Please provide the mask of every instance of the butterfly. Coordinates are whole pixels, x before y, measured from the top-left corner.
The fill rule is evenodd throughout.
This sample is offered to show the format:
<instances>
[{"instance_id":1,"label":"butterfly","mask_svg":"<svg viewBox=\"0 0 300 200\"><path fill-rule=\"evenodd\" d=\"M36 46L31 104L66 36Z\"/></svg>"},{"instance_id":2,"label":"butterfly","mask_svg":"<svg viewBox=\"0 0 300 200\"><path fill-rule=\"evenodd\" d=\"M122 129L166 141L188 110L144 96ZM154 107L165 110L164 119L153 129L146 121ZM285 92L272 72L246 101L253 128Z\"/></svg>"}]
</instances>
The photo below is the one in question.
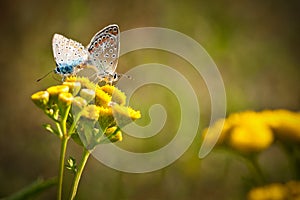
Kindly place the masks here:
<instances>
[{"instance_id":1,"label":"butterfly","mask_svg":"<svg viewBox=\"0 0 300 200\"><path fill-rule=\"evenodd\" d=\"M88 65L92 66L96 71L95 75L100 81L113 82L117 80L119 76L115 71L118 63L119 52L120 48L120 31L118 25L112 24L104 28L95 34L86 48L80 43L71 39L69 39L59 34L55 34L53 37L52 44L54 58L56 63L56 67L54 72L61 75L65 77L72 75L76 75L77 73Z\"/></svg>"},{"instance_id":2,"label":"butterfly","mask_svg":"<svg viewBox=\"0 0 300 200\"><path fill-rule=\"evenodd\" d=\"M53 53L56 64L56 69L55 67L54 72L63 76L64 77L72 75L74 75L80 71L86 63L88 59L88 53L82 44L76 41L67 38L62 35L58 34L54 34L52 42Z\"/></svg>"},{"instance_id":3,"label":"butterfly","mask_svg":"<svg viewBox=\"0 0 300 200\"><path fill-rule=\"evenodd\" d=\"M117 80L119 76L115 71L117 67L120 48L120 31L118 25L112 24L104 28L94 35L87 47L87 50L89 54L88 60L88 64L96 67L96 74L100 81L104 80L111 83Z\"/></svg>"}]
</instances>

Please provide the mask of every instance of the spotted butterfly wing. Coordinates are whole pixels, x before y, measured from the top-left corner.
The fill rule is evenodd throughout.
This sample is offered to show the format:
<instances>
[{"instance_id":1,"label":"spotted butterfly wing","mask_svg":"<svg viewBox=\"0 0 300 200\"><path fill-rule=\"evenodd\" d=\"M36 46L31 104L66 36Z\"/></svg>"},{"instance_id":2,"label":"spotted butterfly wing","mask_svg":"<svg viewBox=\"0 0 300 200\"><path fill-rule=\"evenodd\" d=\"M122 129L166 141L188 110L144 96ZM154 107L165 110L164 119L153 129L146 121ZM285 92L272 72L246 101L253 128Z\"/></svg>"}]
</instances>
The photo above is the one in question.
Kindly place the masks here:
<instances>
[{"instance_id":1,"label":"spotted butterfly wing","mask_svg":"<svg viewBox=\"0 0 300 200\"><path fill-rule=\"evenodd\" d=\"M86 63L88 58L88 52L87 52L82 44L78 42L71 39L69 39L59 34L54 34L53 38L52 43L53 52L56 64L55 73L65 76L75 74L80 70L80 66Z\"/></svg>"},{"instance_id":2,"label":"spotted butterfly wing","mask_svg":"<svg viewBox=\"0 0 300 200\"><path fill-rule=\"evenodd\" d=\"M118 25L114 24L112 24L99 31L99 32L95 34L90 43L87 47L87 49L89 53L89 56L88 63L96 67L98 71L97 74L99 78L104 78L108 76L114 76L118 61L120 45L120 38L119 33L120 33Z\"/></svg>"}]
</instances>

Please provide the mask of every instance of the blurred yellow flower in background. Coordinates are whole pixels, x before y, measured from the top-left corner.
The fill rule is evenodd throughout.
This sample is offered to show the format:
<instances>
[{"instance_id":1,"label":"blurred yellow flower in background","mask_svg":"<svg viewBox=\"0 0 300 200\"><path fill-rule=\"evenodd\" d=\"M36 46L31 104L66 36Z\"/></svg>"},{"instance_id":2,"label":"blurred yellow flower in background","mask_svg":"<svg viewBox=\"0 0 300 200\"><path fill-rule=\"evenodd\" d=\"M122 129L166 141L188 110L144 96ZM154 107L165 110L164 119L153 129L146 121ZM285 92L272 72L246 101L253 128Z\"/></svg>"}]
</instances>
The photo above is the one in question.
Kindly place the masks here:
<instances>
[{"instance_id":1,"label":"blurred yellow flower in background","mask_svg":"<svg viewBox=\"0 0 300 200\"><path fill-rule=\"evenodd\" d=\"M265 117L266 123L270 126L274 133L279 139L297 143L300 143L300 113L298 112L293 112L286 110L276 110L272 111L265 111L261 114Z\"/></svg>"},{"instance_id":2,"label":"blurred yellow flower in background","mask_svg":"<svg viewBox=\"0 0 300 200\"><path fill-rule=\"evenodd\" d=\"M247 196L249 200L293 200L300 199L300 182L296 181L290 181L284 184L278 183L274 183L260 187L252 188L254 189L250 190Z\"/></svg>"},{"instance_id":3,"label":"blurred yellow flower in background","mask_svg":"<svg viewBox=\"0 0 300 200\"><path fill-rule=\"evenodd\" d=\"M203 131L203 138L210 140L216 140L215 136L217 135L216 131L221 131L218 139L217 144L227 145L241 152L245 153L249 153L258 152L263 150L269 147L276 139L281 140L287 140L296 143L300 143L300 113L283 110L267 110L260 112L248 111L237 113L231 114L228 118L219 120L212 126L208 128ZM207 130L211 130L211 135L207 134Z\"/></svg>"}]
</instances>

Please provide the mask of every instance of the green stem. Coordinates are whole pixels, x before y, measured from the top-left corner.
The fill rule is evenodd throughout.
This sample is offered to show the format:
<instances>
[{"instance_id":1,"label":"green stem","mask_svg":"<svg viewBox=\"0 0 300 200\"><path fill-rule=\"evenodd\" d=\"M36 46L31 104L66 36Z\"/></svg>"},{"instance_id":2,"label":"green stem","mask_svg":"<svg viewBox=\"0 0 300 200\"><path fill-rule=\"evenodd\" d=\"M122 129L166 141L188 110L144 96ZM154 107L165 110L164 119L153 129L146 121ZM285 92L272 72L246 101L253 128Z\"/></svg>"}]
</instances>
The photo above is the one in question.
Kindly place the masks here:
<instances>
[{"instance_id":1,"label":"green stem","mask_svg":"<svg viewBox=\"0 0 300 200\"><path fill-rule=\"evenodd\" d=\"M69 129L69 134L70 136L73 132L75 128L75 126L76 126L79 119L81 115L81 111L80 113L76 114L73 122L70 128Z\"/></svg>"},{"instance_id":2,"label":"green stem","mask_svg":"<svg viewBox=\"0 0 300 200\"><path fill-rule=\"evenodd\" d=\"M252 171L253 176L255 179L257 185L261 185L266 183L266 179L258 162L257 157L252 155L253 156L248 157L248 161L250 162L247 163L248 167L249 170Z\"/></svg>"},{"instance_id":3,"label":"green stem","mask_svg":"<svg viewBox=\"0 0 300 200\"><path fill-rule=\"evenodd\" d=\"M291 170L295 177L295 178L299 179L300 178L300 174L299 170L300 166L300 154L298 149L298 152L296 147L290 144L288 144L284 142L280 141L279 144L281 148L284 152L285 153L289 163Z\"/></svg>"},{"instance_id":4,"label":"green stem","mask_svg":"<svg viewBox=\"0 0 300 200\"><path fill-rule=\"evenodd\" d=\"M255 154L246 156L231 150L226 149L225 152L230 155L239 160L246 165L246 166L251 174L255 185L257 186L266 183L266 178L258 162L257 157Z\"/></svg>"},{"instance_id":5,"label":"green stem","mask_svg":"<svg viewBox=\"0 0 300 200\"><path fill-rule=\"evenodd\" d=\"M73 200L75 198L77 191L80 179L84 168L87 161L89 157L90 153L87 149L84 148L83 155L80 165L79 164L78 169L76 173L73 181L71 195L70 200Z\"/></svg>"},{"instance_id":6,"label":"green stem","mask_svg":"<svg viewBox=\"0 0 300 200\"><path fill-rule=\"evenodd\" d=\"M61 121L61 125L64 137L66 134L67 136L67 130L66 123L68 116L71 106L68 106L65 111L64 114L64 115Z\"/></svg>"},{"instance_id":7,"label":"green stem","mask_svg":"<svg viewBox=\"0 0 300 200\"><path fill-rule=\"evenodd\" d=\"M60 133L62 133L61 144L60 154L59 169L58 184L58 188L57 199L60 200L61 200L62 196L62 191L63 179L65 163L65 155L68 141L70 137L67 132L67 130L66 123L69 111L71 106L68 106L61 121L60 126Z\"/></svg>"},{"instance_id":8,"label":"green stem","mask_svg":"<svg viewBox=\"0 0 300 200\"><path fill-rule=\"evenodd\" d=\"M69 139L69 137L66 137L64 136L61 141L60 158L59 165L59 169L58 184L58 188L57 199L60 200L61 200L62 194L62 187L63 179L65 160L65 155L66 151L67 143Z\"/></svg>"}]
</instances>

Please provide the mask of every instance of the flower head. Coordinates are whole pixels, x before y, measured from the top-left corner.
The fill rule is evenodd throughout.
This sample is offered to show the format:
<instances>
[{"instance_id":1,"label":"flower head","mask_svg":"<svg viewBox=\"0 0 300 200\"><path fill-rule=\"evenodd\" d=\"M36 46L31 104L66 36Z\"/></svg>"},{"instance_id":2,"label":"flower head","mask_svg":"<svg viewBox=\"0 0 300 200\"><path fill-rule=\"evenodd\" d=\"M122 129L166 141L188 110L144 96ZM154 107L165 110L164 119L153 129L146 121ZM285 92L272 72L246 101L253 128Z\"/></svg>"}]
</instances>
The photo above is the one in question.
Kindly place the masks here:
<instances>
[{"instance_id":1,"label":"flower head","mask_svg":"<svg viewBox=\"0 0 300 200\"><path fill-rule=\"evenodd\" d=\"M297 113L285 110L276 110L274 111L266 111L262 113L265 117L267 119L266 122L271 128L274 132L276 136L277 137L281 140L289 141L291 142L300 143L300 113Z\"/></svg>"},{"instance_id":2,"label":"flower head","mask_svg":"<svg viewBox=\"0 0 300 200\"><path fill-rule=\"evenodd\" d=\"M105 92L112 97L112 101L120 105L125 105L126 101L126 97L124 93L122 92L117 88L111 85L107 84L108 85L105 85L99 88L101 89L101 90Z\"/></svg>"},{"instance_id":3,"label":"flower head","mask_svg":"<svg viewBox=\"0 0 300 200\"><path fill-rule=\"evenodd\" d=\"M74 83L80 83L81 87L81 88L85 88L95 90L96 85L94 83L90 82L88 78L83 77L79 77L71 76L72 77L67 77L65 80L65 82Z\"/></svg>"},{"instance_id":4,"label":"flower head","mask_svg":"<svg viewBox=\"0 0 300 200\"><path fill-rule=\"evenodd\" d=\"M100 107L99 107L95 105L89 105L85 107L82 112L82 117L84 117L91 120L97 121L99 117L99 113Z\"/></svg>"},{"instance_id":5,"label":"flower head","mask_svg":"<svg viewBox=\"0 0 300 200\"><path fill-rule=\"evenodd\" d=\"M95 104L99 106L106 107L108 107L108 105L111 100L111 96L99 88L97 87L96 91L95 100Z\"/></svg>"},{"instance_id":6,"label":"flower head","mask_svg":"<svg viewBox=\"0 0 300 200\"><path fill-rule=\"evenodd\" d=\"M288 195L288 191L286 187L282 184L277 183L273 183L273 184L265 186L252 189L248 194L248 200L258 200L279 199L277 200L283 199L287 199Z\"/></svg>"},{"instance_id":7,"label":"flower head","mask_svg":"<svg viewBox=\"0 0 300 200\"><path fill-rule=\"evenodd\" d=\"M32 95L32 99L36 105L44 109L46 114L57 122L64 120L66 122L58 124L68 124L67 128L73 129L67 134L71 135L79 144L83 144L88 149L93 149L98 144L108 142L122 141L122 133L119 126L123 126L141 117L141 113L129 107L125 106L126 100L126 95L113 85L98 86L88 80L87 78L70 76L66 78L64 82L60 85L50 87L45 91L38 92ZM52 132L58 132L61 130L66 130L66 128L61 128L60 130ZM82 142L78 142L79 137ZM111 102L113 98L115 102Z\"/></svg>"},{"instance_id":8,"label":"flower head","mask_svg":"<svg viewBox=\"0 0 300 200\"><path fill-rule=\"evenodd\" d=\"M254 188L247 193L248 200L267 200L272 199L276 200L291 199L299 199L300 197L300 182L298 181L290 181L286 183L274 183L267 185L259 187Z\"/></svg>"},{"instance_id":9,"label":"flower head","mask_svg":"<svg viewBox=\"0 0 300 200\"><path fill-rule=\"evenodd\" d=\"M110 126L115 124L115 121L112 110L110 107L100 107L99 112L99 117L98 121L100 125L100 126L103 130Z\"/></svg>"},{"instance_id":10,"label":"flower head","mask_svg":"<svg viewBox=\"0 0 300 200\"><path fill-rule=\"evenodd\" d=\"M47 89L47 92L52 96L57 96L59 94L65 92L63 93L69 92L69 87L66 85L59 85L55 86L52 86Z\"/></svg>"},{"instance_id":11,"label":"flower head","mask_svg":"<svg viewBox=\"0 0 300 200\"><path fill-rule=\"evenodd\" d=\"M60 103L67 106L71 105L72 102L74 98L72 94L67 92L63 92L59 94L58 98L59 102L62 102Z\"/></svg>"},{"instance_id":12,"label":"flower head","mask_svg":"<svg viewBox=\"0 0 300 200\"><path fill-rule=\"evenodd\" d=\"M130 123L134 120L138 119L142 116L141 115L139 111L136 111L129 107L125 107L115 103L111 103L110 106L111 104L113 114L117 122L118 126L124 126Z\"/></svg>"},{"instance_id":13,"label":"flower head","mask_svg":"<svg viewBox=\"0 0 300 200\"><path fill-rule=\"evenodd\" d=\"M222 119L216 122L214 125L203 131L204 135L208 141L217 139L214 137L220 133L217 144L221 144L228 145L233 148L239 151L246 153L259 152L269 147L273 143L275 139L287 140L299 143L300 141L300 114L284 110L277 110L271 111L267 110L262 112L246 111L244 112L231 114L227 119ZM211 134L206 134L209 129ZM224 124L223 128L221 126Z\"/></svg>"},{"instance_id":14,"label":"flower head","mask_svg":"<svg viewBox=\"0 0 300 200\"><path fill-rule=\"evenodd\" d=\"M270 128L264 124L259 122L251 121L249 123L243 124L233 127L233 128L229 137L229 142L230 146L242 152L258 152L263 150L267 148L272 144L273 140L273 134Z\"/></svg>"},{"instance_id":15,"label":"flower head","mask_svg":"<svg viewBox=\"0 0 300 200\"><path fill-rule=\"evenodd\" d=\"M77 95L81 88L81 83L79 82L63 82L63 85L65 85L69 87L70 91L70 93L74 95L75 96Z\"/></svg>"},{"instance_id":16,"label":"flower head","mask_svg":"<svg viewBox=\"0 0 300 200\"><path fill-rule=\"evenodd\" d=\"M119 127L113 126L115 127L111 127L106 130L105 134L108 139L112 142L122 141L123 137L122 139L122 132L117 128Z\"/></svg>"},{"instance_id":17,"label":"flower head","mask_svg":"<svg viewBox=\"0 0 300 200\"><path fill-rule=\"evenodd\" d=\"M41 91L34 93L31 97L32 101L39 107L42 108L46 108L47 104L49 100L49 93L46 91Z\"/></svg>"}]
</instances>

